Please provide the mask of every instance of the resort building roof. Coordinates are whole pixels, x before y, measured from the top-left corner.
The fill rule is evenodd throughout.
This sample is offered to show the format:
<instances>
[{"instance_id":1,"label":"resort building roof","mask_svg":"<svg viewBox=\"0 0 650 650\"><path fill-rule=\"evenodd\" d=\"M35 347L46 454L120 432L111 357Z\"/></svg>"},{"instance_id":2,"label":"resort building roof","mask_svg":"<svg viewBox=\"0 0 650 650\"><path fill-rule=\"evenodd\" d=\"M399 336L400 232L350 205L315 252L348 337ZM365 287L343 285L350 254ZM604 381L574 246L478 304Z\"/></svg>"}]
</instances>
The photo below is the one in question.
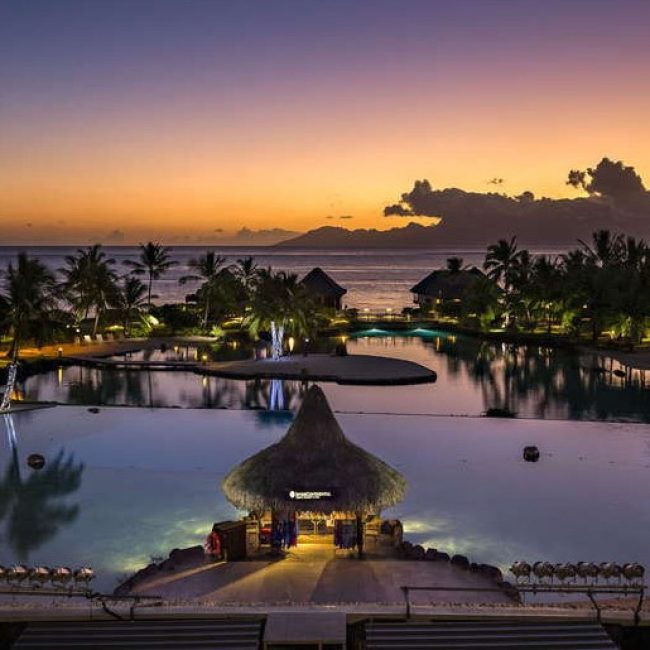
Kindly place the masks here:
<instances>
[{"instance_id":1,"label":"resort building roof","mask_svg":"<svg viewBox=\"0 0 650 650\"><path fill-rule=\"evenodd\" d=\"M275 510L296 510L328 513L337 512L376 513L401 501L406 491L406 480L401 474L378 458L349 441L341 429L320 387L315 385L310 388L296 417L285 436L277 443L250 457L230 472L221 483L226 496L236 507L250 511Z\"/></svg>"},{"instance_id":2,"label":"resort building roof","mask_svg":"<svg viewBox=\"0 0 650 650\"><path fill-rule=\"evenodd\" d=\"M347 290L341 286L319 267L314 267L300 282L311 292L323 295L330 295L339 298L346 294Z\"/></svg>"},{"instance_id":3,"label":"resort building roof","mask_svg":"<svg viewBox=\"0 0 650 650\"><path fill-rule=\"evenodd\" d=\"M468 269L454 271L445 269L435 270L411 288L411 292L418 295L447 300L453 300L462 299L463 295L478 279L486 277L482 271L475 267Z\"/></svg>"}]
</instances>

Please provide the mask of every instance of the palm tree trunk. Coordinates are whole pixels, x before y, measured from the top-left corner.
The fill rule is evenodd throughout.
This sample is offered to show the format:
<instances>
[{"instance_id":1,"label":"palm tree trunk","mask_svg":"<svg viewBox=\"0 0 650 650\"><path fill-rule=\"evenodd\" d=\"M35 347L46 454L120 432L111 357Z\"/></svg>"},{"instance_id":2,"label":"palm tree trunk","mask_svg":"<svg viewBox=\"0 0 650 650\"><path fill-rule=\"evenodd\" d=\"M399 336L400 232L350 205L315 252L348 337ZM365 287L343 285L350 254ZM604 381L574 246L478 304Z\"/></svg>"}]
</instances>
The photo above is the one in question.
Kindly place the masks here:
<instances>
[{"instance_id":1,"label":"palm tree trunk","mask_svg":"<svg viewBox=\"0 0 650 650\"><path fill-rule=\"evenodd\" d=\"M96 310L93 326L93 332L92 330L93 337L96 336L99 323L100 313L100 311L98 307Z\"/></svg>"},{"instance_id":2,"label":"palm tree trunk","mask_svg":"<svg viewBox=\"0 0 650 650\"><path fill-rule=\"evenodd\" d=\"M358 558L363 560L364 554L364 548L363 521L361 513L356 513L356 535Z\"/></svg>"},{"instance_id":3,"label":"palm tree trunk","mask_svg":"<svg viewBox=\"0 0 650 650\"><path fill-rule=\"evenodd\" d=\"M208 319L209 315L210 303L209 295L206 295L206 301L204 313L203 318L203 330L207 330Z\"/></svg>"},{"instance_id":4,"label":"palm tree trunk","mask_svg":"<svg viewBox=\"0 0 650 650\"><path fill-rule=\"evenodd\" d=\"M7 354L7 357L10 358L12 363L15 364L17 360L19 352L19 338L18 334L14 334L10 348Z\"/></svg>"},{"instance_id":5,"label":"palm tree trunk","mask_svg":"<svg viewBox=\"0 0 650 650\"><path fill-rule=\"evenodd\" d=\"M149 311L151 308L152 302L152 288L153 274L151 270L149 272L148 293L148 303Z\"/></svg>"}]
</instances>

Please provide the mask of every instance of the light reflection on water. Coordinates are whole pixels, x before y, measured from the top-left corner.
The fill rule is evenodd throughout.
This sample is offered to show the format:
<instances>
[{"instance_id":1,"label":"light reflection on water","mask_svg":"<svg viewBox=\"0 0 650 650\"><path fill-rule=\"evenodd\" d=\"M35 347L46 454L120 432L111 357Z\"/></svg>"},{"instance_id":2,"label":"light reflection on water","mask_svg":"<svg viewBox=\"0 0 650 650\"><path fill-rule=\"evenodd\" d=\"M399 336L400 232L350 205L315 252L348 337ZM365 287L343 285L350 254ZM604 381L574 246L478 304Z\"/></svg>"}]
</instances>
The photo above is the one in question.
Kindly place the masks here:
<instances>
[{"instance_id":1,"label":"light reflection on water","mask_svg":"<svg viewBox=\"0 0 650 650\"><path fill-rule=\"evenodd\" d=\"M408 539L450 552L465 552L472 560L505 565L515 559L639 561L650 565L650 512L644 500L650 489L650 434L644 425L576 422L344 414L337 417L351 440L398 468L410 483L405 501L384 514L404 519ZM146 564L151 556L165 556L172 548L201 543L213 521L238 516L218 488L224 474L245 458L280 438L289 424L262 412L104 408L96 415L81 407L58 407L12 415L16 431L16 446L5 436L0 453L0 473L3 483L0 511L0 563L89 564L100 572L98 588L111 589L119 577ZM538 464L525 463L520 456L524 444L538 444L543 456ZM44 453L48 461L43 471L30 470L25 461L32 452ZM75 514L53 521L52 512ZM22 497L21 508L6 507ZM28 539L28 546L21 546L16 539ZM22 488L34 480L34 490Z\"/></svg>"},{"instance_id":2,"label":"light reflection on water","mask_svg":"<svg viewBox=\"0 0 650 650\"><path fill-rule=\"evenodd\" d=\"M325 384L324 388L334 408L343 411L455 415L478 415L490 408L507 408L522 417L557 419L601 419L650 422L650 388L644 383L645 375L636 370L627 377L618 377L610 371L620 369L617 363L590 355L581 356L557 349L545 349L534 346L514 346L436 332L420 331L411 336L359 336L348 341L349 353L391 356L414 361L436 370L439 380L434 384L386 387L355 387ZM299 406L304 389L300 382L240 381L209 377L186 371L151 371L67 367L28 378L22 386L24 395L27 399L79 404L96 404L199 408L257 409L280 408L294 410ZM594 372L599 365L605 372Z\"/></svg>"}]
</instances>

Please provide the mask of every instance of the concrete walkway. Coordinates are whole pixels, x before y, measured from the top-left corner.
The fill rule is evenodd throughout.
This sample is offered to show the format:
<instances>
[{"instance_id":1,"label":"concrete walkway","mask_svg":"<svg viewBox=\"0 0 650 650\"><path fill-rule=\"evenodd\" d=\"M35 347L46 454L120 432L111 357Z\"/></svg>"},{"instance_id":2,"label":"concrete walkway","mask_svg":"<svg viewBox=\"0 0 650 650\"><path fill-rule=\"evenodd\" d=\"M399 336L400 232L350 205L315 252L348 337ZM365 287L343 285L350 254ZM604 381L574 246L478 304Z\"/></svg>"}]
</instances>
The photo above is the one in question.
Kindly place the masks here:
<instances>
[{"instance_id":1,"label":"concrete walkway","mask_svg":"<svg viewBox=\"0 0 650 650\"><path fill-rule=\"evenodd\" d=\"M238 379L267 378L337 382L341 384L388 385L426 383L434 382L436 378L435 372L414 362L399 359L366 355L349 355L344 357L322 354L313 354L308 356L299 355L282 358L276 361L270 359L229 362L209 363L203 369L209 373L222 377Z\"/></svg>"},{"instance_id":2,"label":"concrete walkway","mask_svg":"<svg viewBox=\"0 0 650 650\"><path fill-rule=\"evenodd\" d=\"M404 604L404 598L400 586L426 586L467 587L469 591L459 593L439 591L413 593L411 599L414 604L447 603L512 603L502 592L472 592L473 588L495 587L495 583L486 577L463 570L444 562L412 561L396 559L372 558L360 561L335 551L331 544L304 544L286 554L285 559L271 560L265 559L213 564L199 564L174 573L143 580L133 588L134 593L162 596L166 601L193 601L220 604L314 604L367 603Z\"/></svg>"},{"instance_id":3,"label":"concrete walkway","mask_svg":"<svg viewBox=\"0 0 650 650\"><path fill-rule=\"evenodd\" d=\"M178 345L183 346L207 345L216 342L215 338L199 336L180 336L176 337L132 338L104 342L100 343L94 342L83 344L68 343L44 346L39 348L25 347L20 349L20 358L26 360L32 360L40 358L55 359L59 357L59 348L61 348L61 355L66 358L84 358L103 357L148 349L158 349L164 344L168 346Z\"/></svg>"}]
</instances>

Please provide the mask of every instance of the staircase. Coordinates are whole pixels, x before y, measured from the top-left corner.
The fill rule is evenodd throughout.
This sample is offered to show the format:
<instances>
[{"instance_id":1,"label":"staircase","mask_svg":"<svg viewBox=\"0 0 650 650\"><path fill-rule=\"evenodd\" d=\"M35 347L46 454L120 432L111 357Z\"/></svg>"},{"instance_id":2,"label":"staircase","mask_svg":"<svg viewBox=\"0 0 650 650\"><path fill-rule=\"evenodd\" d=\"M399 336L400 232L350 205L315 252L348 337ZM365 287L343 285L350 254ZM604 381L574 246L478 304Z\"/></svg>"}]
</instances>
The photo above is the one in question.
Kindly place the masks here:
<instances>
[{"instance_id":1,"label":"staircase","mask_svg":"<svg viewBox=\"0 0 650 650\"><path fill-rule=\"evenodd\" d=\"M183 650L187 649L214 650L259 650L263 623L262 619L220 619L153 620L131 621L73 622L30 623L13 647L19 649L76 650L113 650L118 648L132 650Z\"/></svg>"},{"instance_id":2,"label":"staircase","mask_svg":"<svg viewBox=\"0 0 650 650\"><path fill-rule=\"evenodd\" d=\"M365 624L366 650L382 650L386 649L413 650L419 649L472 650L613 650L617 648L600 624L593 622L532 622L512 621L400 622L372 621Z\"/></svg>"}]
</instances>

